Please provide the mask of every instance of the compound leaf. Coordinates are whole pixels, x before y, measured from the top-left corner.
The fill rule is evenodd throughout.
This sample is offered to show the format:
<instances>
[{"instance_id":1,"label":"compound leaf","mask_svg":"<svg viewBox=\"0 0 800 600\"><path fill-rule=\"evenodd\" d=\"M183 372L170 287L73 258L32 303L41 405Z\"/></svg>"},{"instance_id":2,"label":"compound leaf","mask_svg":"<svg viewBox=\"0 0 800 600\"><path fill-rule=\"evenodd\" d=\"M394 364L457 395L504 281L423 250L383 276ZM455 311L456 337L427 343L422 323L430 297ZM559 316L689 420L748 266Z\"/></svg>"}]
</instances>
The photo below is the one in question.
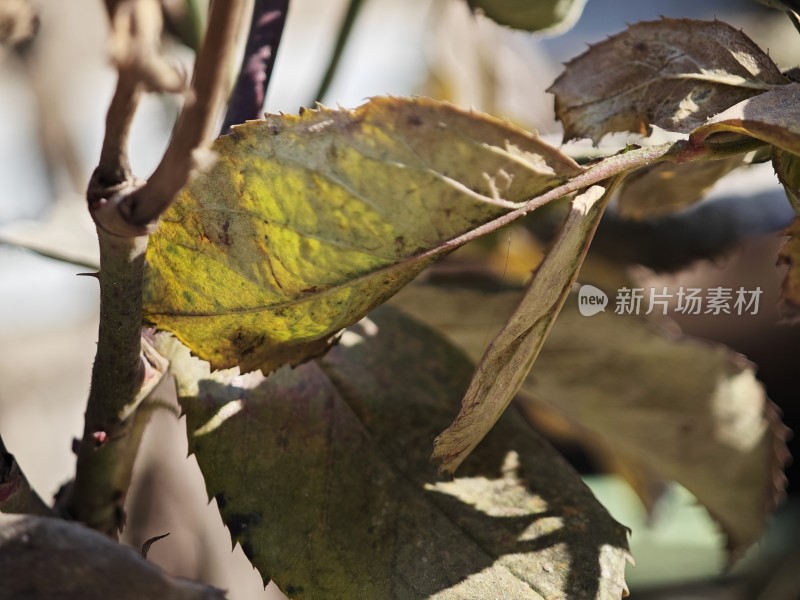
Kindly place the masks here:
<instances>
[{"instance_id":1,"label":"compound leaf","mask_svg":"<svg viewBox=\"0 0 800 600\"><path fill-rule=\"evenodd\" d=\"M424 99L377 98L354 110L331 110L324 108L298 116L274 115L233 128L233 134L219 138L213 147L220 158L210 170L193 181L164 216L157 232L151 236L144 294L146 320L177 335L191 350L217 368L239 365L244 369L269 372L286 363L296 364L324 351L338 331L352 324L416 276L439 255L454 248L447 242L508 211L519 203L559 185L582 170L576 163L532 134L486 115L462 111L448 104Z\"/></svg>"}]
</instances>

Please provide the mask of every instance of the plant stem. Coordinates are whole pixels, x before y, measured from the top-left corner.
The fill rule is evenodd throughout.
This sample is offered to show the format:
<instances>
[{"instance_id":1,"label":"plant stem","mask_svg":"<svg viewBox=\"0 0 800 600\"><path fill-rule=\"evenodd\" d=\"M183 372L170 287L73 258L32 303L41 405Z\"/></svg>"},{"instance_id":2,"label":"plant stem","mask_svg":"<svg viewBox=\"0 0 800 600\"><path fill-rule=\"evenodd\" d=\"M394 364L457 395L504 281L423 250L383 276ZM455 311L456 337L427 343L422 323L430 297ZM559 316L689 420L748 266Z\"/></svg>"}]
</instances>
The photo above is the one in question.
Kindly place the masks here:
<instances>
[{"instance_id":1,"label":"plant stem","mask_svg":"<svg viewBox=\"0 0 800 600\"><path fill-rule=\"evenodd\" d=\"M263 107L282 35L290 0L255 0L249 33L239 74L231 96L221 133L225 134L231 126L259 117Z\"/></svg>"},{"instance_id":2,"label":"plant stem","mask_svg":"<svg viewBox=\"0 0 800 600\"><path fill-rule=\"evenodd\" d=\"M115 538L124 522L124 501L131 482L134 461L150 411L142 411L140 405L155 380L150 375L144 388L146 374L152 372L142 355L141 327L143 274L148 235L162 212L169 206L196 166L195 151L211 138L224 102L232 52L247 0L216 0L211 7L208 32L196 63L192 98L181 113L175 134L156 171L147 183L134 180L127 162L127 136L143 79L151 71L145 63L153 54L136 55L137 49L152 48L152 41L160 36L161 19L142 19L141 23L158 30L132 29L142 39L132 38L129 47L117 48L119 56L134 57L135 69L121 66L117 91L109 111L104 149L87 194L91 214L96 223L100 248L100 273L101 313L97 352L85 420L84 433L77 450L78 458L75 479L59 498L58 507L65 516L76 519ZM121 19L138 5L128 5L121 0L107 0L110 13Z\"/></svg>"},{"instance_id":3,"label":"plant stem","mask_svg":"<svg viewBox=\"0 0 800 600\"><path fill-rule=\"evenodd\" d=\"M133 177L127 152L130 129L141 94L141 86L139 80L131 73L123 70L119 75L117 86L106 117L106 130L98 166L93 176L96 180L96 184L104 188L110 188L128 181Z\"/></svg>"},{"instance_id":4,"label":"plant stem","mask_svg":"<svg viewBox=\"0 0 800 600\"><path fill-rule=\"evenodd\" d=\"M322 101L330 86L338 69L341 58L350 36L354 24L358 16L363 5L363 0L350 0L345 16L338 34L334 49L331 58L319 87L315 95L310 104L312 105L317 101Z\"/></svg>"},{"instance_id":5,"label":"plant stem","mask_svg":"<svg viewBox=\"0 0 800 600\"><path fill-rule=\"evenodd\" d=\"M99 275L101 298L100 308L101 314L96 359L93 367L91 388L85 418L84 435L79 445L75 479L61 508L65 514L111 536L116 536L124 521L123 505L130 481L127 456L137 449L129 447L132 441L138 446L136 437L131 435L134 418L122 418L123 409L137 398L144 376L144 365L141 352L142 283L147 237L123 238L106 232L98 226L101 254L101 267Z\"/></svg>"},{"instance_id":6,"label":"plant stem","mask_svg":"<svg viewBox=\"0 0 800 600\"><path fill-rule=\"evenodd\" d=\"M212 138L217 126L217 119L225 102L231 61L246 4L245 0L215 0L211 5L209 17L209 29L197 58L193 80L194 99L185 106L179 118L174 135L161 161L146 184L126 197L118 206L123 220L135 227L151 227L167 207L171 204L179 190L187 183L201 159L197 154L198 148Z\"/></svg>"},{"instance_id":7,"label":"plant stem","mask_svg":"<svg viewBox=\"0 0 800 600\"><path fill-rule=\"evenodd\" d=\"M439 246L421 254L416 258L432 257L449 252L471 241L502 228L538 208L558 199L581 190L615 176L623 174L644 166L665 160L680 160L688 150L694 151L691 160L700 159L699 150L693 150L685 140L678 142L640 148L606 158L577 176L541 195L522 203L520 207L450 240Z\"/></svg>"},{"instance_id":8,"label":"plant stem","mask_svg":"<svg viewBox=\"0 0 800 600\"><path fill-rule=\"evenodd\" d=\"M686 140L638 148L605 158L579 175L541 195L524 202L517 208L493 220L417 256L417 258L432 257L449 252L471 241L502 228L538 208L558 199L613 177L626 175L633 170L652 164L669 160L678 164L700 160L718 160L752 151L765 145L763 141L748 137L731 143L696 145Z\"/></svg>"}]
</instances>

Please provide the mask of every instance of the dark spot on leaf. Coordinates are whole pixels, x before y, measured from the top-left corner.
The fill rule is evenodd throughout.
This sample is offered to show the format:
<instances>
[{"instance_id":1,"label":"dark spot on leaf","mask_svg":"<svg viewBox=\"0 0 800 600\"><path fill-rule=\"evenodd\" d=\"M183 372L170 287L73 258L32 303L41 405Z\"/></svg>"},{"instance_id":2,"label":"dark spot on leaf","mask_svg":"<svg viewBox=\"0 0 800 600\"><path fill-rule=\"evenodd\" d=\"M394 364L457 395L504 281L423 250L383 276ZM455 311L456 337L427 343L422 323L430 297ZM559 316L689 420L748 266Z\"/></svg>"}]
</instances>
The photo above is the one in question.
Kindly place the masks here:
<instances>
[{"instance_id":1,"label":"dark spot on leaf","mask_svg":"<svg viewBox=\"0 0 800 600\"><path fill-rule=\"evenodd\" d=\"M258 513L252 512L250 513L236 513L229 516L224 519L227 526L230 531L233 538L239 538L249 527L257 525L261 522L262 516Z\"/></svg>"},{"instance_id":2,"label":"dark spot on leaf","mask_svg":"<svg viewBox=\"0 0 800 600\"><path fill-rule=\"evenodd\" d=\"M318 287L316 286L311 286L300 291L303 293L315 293L318 291Z\"/></svg>"},{"instance_id":3,"label":"dark spot on leaf","mask_svg":"<svg viewBox=\"0 0 800 600\"><path fill-rule=\"evenodd\" d=\"M290 584L286 586L286 591L287 595L290 595L303 593L304 589L303 587L296 587Z\"/></svg>"},{"instance_id":4,"label":"dark spot on leaf","mask_svg":"<svg viewBox=\"0 0 800 600\"><path fill-rule=\"evenodd\" d=\"M228 231L230 226L230 222L226 220L222 225L223 233L220 239L221 243L227 246L231 244L231 242Z\"/></svg>"},{"instance_id":5,"label":"dark spot on leaf","mask_svg":"<svg viewBox=\"0 0 800 600\"><path fill-rule=\"evenodd\" d=\"M407 124L411 126L418 126L422 125L422 121L421 118L416 115L410 115L407 120Z\"/></svg>"}]
</instances>

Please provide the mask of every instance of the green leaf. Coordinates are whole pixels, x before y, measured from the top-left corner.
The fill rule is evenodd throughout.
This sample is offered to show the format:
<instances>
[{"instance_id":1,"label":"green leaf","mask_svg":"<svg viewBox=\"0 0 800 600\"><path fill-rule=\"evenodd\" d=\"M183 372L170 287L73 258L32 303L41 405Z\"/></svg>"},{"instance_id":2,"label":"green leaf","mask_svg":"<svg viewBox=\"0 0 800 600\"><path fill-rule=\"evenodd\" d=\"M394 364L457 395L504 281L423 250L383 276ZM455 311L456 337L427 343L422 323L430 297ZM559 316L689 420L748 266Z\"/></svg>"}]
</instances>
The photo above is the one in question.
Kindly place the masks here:
<instances>
[{"instance_id":1,"label":"green leaf","mask_svg":"<svg viewBox=\"0 0 800 600\"><path fill-rule=\"evenodd\" d=\"M301 116L270 116L235 128L232 134L218 139L214 147L220 158L212 169L189 185L166 214L157 232L151 237L144 294L146 319L161 329L173 332L197 354L217 368L239 365L245 370L261 369L267 373L286 363L296 364L325 350L336 333L379 305L439 256L458 245L449 242L581 172L576 163L532 134L499 120L428 99L375 99L355 110L308 110Z\"/></svg>"},{"instance_id":2,"label":"green leaf","mask_svg":"<svg viewBox=\"0 0 800 600\"><path fill-rule=\"evenodd\" d=\"M800 83L792 83L769 91L741 102L714 116L691 133L690 141L693 145L714 144L718 141L730 143L732 137L737 138L744 136L758 139L794 154L800 154Z\"/></svg>"},{"instance_id":3,"label":"green leaf","mask_svg":"<svg viewBox=\"0 0 800 600\"><path fill-rule=\"evenodd\" d=\"M461 410L451 425L435 439L433 458L441 462L440 471L452 474L480 442L507 408L530 371L561 308L576 278L584 257L607 203L608 195L603 187L594 186L573 200L570 212L559 236L532 278L518 306L483 355L462 402Z\"/></svg>"},{"instance_id":4,"label":"green leaf","mask_svg":"<svg viewBox=\"0 0 800 600\"><path fill-rule=\"evenodd\" d=\"M648 219L678 212L701 200L715 183L727 174L745 163L744 156L740 155L718 160L692 162L681 164L665 162L644 167L628 175L622 183L617 200L617 208L621 216L632 219Z\"/></svg>"},{"instance_id":5,"label":"green leaf","mask_svg":"<svg viewBox=\"0 0 800 600\"><path fill-rule=\"evenodd\" d=\"M563 32L569 29L576 23L583 11L587 0L538 0L534 2L527 0L466 0L473 11L479 11L497 23L511 27L516 29L554 34Z\"/></svg>"},{"instance_id":6,"label":"green leaf","mask_svg":"<svg viewBox=\"0 0 800 600\"><path fill-rule=\"evenodd\" d=\"M734 557L758 539L767 518L780 500L785 482L782 471L787 455L785 443L787 431L755 375L753 364L723 346L684 337L662 330L643 317L617 315L610 309L590 317L580 316L576 294L566 303L522 389L527 403L533 399L574 422L593 445L604 444L614 456L648 469L651 480L675 480L691 491L721 526ZM445 334L475 359L480 357L485 339L501 327L510 308L520 301L521 289L496 292L498 286L484 283L477 286L409 285L390 302Z\"/></svg>"},{"instance_id":7,"label":"green leaf","mask_svg":"<svg viewBox=\"0 0 800 600\"><path fill-rule=\"evenodd\" d=\"M204 475L209 495L216 498L225 524L266 580L271 577L290 598L451 599L618 599L623 591L627 544L625 529L611 518L568 464L518 416L506 413L456 480L439 481L427 457L434 435L449 421L453 404L463 393L473 368L464 356L432 331L384 307L344 333L340 344L324 357L292 369L283 368L266 379L257 372L242 376L235 370L210 373L208 364L195 359L173 337L159 336L159 349L171 360L187 422L190 446Z\"/></svg>"},{"instance_id":8,"label":"green leaf","mask_svg":"<svg viewBox=\"0 0 800 600\"><path fill-rule=\"evenodd\" d=\"M655 22L643 22L630 26L627 30L596 45L566 65L566 70L549 89L556 96L555 107L557 117L564 125L566 140L587 137L596 142L609 132L628 132L648 134L652 124L676 132L686 133L703 124L706 119L745 99L788 82L766 53L741 32L720 21L704 21L663 19Z\"/></svg>"},{"instance_id":9,"label":"green leaf","mask_svg":"<svg viewBox=\"0 0 800 600\"><path fill-rule=\"evenodd\" d=\"M156 598L164 600L220 600L226 598L222 591L203 584L169 575L154 564L143 559L134 548L117 543L106 536L80 524L56 518L0 514L0 595L4 598L42 600L51 598L93 600L140 600L144 598Z\"/></svg>"}]
</instances>

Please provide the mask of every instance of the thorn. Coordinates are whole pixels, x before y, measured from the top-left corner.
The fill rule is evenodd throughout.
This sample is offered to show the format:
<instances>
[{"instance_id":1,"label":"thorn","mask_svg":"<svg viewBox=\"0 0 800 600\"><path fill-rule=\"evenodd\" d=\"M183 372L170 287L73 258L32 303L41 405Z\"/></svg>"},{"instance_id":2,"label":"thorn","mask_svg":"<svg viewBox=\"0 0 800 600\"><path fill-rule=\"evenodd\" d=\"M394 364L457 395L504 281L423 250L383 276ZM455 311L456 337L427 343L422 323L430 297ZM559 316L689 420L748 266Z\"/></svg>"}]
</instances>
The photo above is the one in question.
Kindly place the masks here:
<instances>
[{"instance_id":1,"label":"thorn","mask_svg":"<svg viewBox=\"0 0 800 600\"><path fill-rule=\"evenodd\" d=\"M142 545L141 552L142 558L146 559L149 551L152 544L170 535L170 532L153 537L149 539Z\"/></svg>"},{"instance_id":2,"label":"thorn","mask_svg":"<svg viewBox=\"0 0 800 600\"><path fill-rule=\"evenodd\" d=\"M83 277L92 277L98 279L99 279L100 272L86 272L82 273L77 273L76 276Z\"/></svg>"}]
</instances>

